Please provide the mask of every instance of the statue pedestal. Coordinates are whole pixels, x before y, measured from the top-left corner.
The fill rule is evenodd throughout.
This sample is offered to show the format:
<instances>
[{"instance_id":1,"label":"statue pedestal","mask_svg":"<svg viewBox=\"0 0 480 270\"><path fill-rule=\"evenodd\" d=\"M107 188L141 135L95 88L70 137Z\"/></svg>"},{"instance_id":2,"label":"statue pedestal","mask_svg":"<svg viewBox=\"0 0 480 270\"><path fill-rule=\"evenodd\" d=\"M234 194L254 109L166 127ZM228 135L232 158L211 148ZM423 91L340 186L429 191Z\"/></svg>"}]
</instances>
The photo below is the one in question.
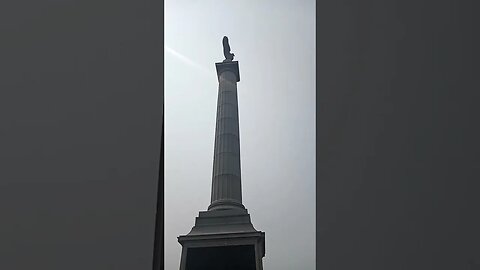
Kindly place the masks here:
<instances>
[{"instance_id":1,"label":"statue pedestal","mask_svg":"<svg viewBox=\"0 0 480 270\"><path fill-rule=\"evenodd\" d=\"M207 211L200 212L190 233L184 236L179 236L178 240L182 246L182 250L180 270L206 269L213 270L237 269L246 270L263 270L263 266L262 259L265 254L265 236L264 232L255 230L250 220L250 216L246 210L233 209L229 210Z\"/></svg>"}]
</instances>

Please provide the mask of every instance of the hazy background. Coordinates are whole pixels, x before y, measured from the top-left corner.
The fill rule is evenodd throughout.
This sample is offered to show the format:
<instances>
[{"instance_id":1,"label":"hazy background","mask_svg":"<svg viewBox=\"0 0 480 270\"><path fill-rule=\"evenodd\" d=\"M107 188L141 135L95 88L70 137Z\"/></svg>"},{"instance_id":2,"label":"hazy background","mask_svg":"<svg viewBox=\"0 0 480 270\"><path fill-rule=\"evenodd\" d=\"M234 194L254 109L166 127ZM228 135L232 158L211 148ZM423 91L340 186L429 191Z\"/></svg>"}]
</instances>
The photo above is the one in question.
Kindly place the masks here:
<instances>
[{"instance_id":1,"label":"hazy background","mask_svg":"<svg viewBox=\"0 0 480 270\"><path fill-rule=\"evenodd\" d=\"M315 68L315 1L182 1L166 0L165 5L165 228L165 255L166 269L179 269L181 247L176 238L189 232L199 211L206 210L210 202L210 197L218 84L214 63L223 61L222 36L229 36L231 49L239 63L241 80L238 85L243 201L250 214L255 228L266 232L266 255L264 259L265 269L314 269L315 265Z\"/></svg>"}]
</instances>

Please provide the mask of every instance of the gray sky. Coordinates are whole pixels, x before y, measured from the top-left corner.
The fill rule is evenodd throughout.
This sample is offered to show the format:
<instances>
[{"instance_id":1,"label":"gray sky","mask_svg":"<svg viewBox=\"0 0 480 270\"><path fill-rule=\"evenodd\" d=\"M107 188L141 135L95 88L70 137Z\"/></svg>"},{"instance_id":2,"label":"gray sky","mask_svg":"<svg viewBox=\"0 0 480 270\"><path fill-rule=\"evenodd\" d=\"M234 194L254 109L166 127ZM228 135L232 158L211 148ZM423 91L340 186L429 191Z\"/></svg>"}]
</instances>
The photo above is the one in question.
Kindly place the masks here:
<instances>
[{"instance_id":1,"label":"gray sky","mask_svg":"<svg viewBox=\"0 0 480 270\"><path fill-rule=\"evenodd\" d=\"M189 232L199 211L206 210L210 202L210 196L217 94L218 88L214 63L224 60L221 41L224 34L229 37L231 49L239 63L241 80L238 85L243 201L250 214L255 228L266 232L266 255L264 259L265 269L314 269L315 263L315 46L315 1L181 1L167 0L165 5L165 221L166 269L178 269L181 249L176 237Z\"/></svg>"}]
</instances>

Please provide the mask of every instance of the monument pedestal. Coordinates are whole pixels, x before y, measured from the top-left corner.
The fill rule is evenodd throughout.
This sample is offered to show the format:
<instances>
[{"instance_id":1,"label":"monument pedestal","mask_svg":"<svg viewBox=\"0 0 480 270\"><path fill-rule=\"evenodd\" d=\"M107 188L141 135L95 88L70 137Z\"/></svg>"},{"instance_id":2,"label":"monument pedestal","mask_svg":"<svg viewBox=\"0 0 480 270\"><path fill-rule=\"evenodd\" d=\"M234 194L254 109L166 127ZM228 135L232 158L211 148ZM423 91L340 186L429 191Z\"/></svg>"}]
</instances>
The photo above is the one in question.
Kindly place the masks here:
<instances>
[{"instance_id":1,"label":"monument pedestal","mask_svg":"<svg viewBox=\"0 0 480 270\"><path fill-rule=\"evenodd\" d=\"M202 211L196 219L195 225L188 235L178 237L178 240L182 246L182 250L180 270L228 270L263 270L262 258L265 256L265 236L264 232L255 230L250 220L250 216L246 210L231 209L229 210L207 211Z\"/></svg>"}]
</instances>

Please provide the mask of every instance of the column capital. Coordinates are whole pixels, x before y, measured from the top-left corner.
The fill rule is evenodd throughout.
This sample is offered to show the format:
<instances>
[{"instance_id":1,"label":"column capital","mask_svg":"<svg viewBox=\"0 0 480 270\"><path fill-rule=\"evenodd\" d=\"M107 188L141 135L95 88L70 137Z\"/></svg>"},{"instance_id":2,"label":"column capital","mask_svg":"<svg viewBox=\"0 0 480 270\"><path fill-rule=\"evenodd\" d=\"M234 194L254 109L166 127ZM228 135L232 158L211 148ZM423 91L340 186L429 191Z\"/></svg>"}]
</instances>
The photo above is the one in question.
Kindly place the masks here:
<instances>
[{"instance_id":1,"label":"column capital","mask_svg":"<svg viewBox=\"0 0 480 270\"><path fill-rule=\"evenodd\" d=\"M217 74L217 78L219 79L222 72L226 71L230 71L234 73L236 77L236 81L238 82L240 81L240 77L239 70L238 61L223 61L225 62L221 62L215 63Z\"/></svg>"}]
</instances>

